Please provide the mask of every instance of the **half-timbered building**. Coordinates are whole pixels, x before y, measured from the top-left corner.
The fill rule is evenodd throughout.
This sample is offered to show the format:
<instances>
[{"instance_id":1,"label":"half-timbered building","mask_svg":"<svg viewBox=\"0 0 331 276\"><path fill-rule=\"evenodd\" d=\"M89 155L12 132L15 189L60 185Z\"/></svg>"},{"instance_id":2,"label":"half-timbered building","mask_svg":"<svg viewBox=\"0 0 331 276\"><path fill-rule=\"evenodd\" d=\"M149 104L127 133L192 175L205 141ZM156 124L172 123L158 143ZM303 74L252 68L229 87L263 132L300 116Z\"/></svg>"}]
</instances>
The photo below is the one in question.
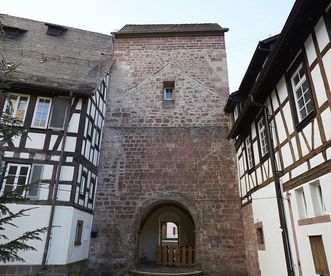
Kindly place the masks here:
<instances>
[{"instance_id":1,"label":"half-timbered building","mask_svg":"<svg viewBox=\"0 0 331 276\"><path fill-rule=\"evenodd\" d=\"M41 227L50 226L50 230L42 237L42 241L34 241L30 243L38 250L20 253L25 260L24 266L37 265L66 265L87 259L91 229L97 180L97 167L99 160L100 146L105 115L109 75L112 59L112 42L110 36L57 25L4 15L4 29L7 39L0 45L0 51L7 61L18 63L18 68L11 79L12 85L1 100L0 105L4 119L6 116L15 118L15 123L26 130L24 134L16 137L11 141L7 141L2 147L5 170L0 193L15 190L22 193L26 200L22 202L10 204L10 210L15 211L25 208L36 208L29 211L27 216L14 220L18 228L8 226L7 232L10 238L14 238L23 232ZM23 190L23 186L28 183L32 185L28 191ZM13 267L18 263L9 263Z\"/></svg>"},{"instance_id":2,"label":"half-timbered building","mask_svg":"<svg viewBox=\"0 0 331 276\"><path fill-rule=\"evenodd\" d=\"M228 137L235 141L237 155L238 179L241 196L248 270L250 275L329 275L331 262L331 222L330 218L331 208L331 126L331 42L331 4L329 0L313 1L297 0L280 34L262 41L258 45L238 91L232 94L228 100L225 110L233 115L233 121Z\"/></svg>"}]
</instances>

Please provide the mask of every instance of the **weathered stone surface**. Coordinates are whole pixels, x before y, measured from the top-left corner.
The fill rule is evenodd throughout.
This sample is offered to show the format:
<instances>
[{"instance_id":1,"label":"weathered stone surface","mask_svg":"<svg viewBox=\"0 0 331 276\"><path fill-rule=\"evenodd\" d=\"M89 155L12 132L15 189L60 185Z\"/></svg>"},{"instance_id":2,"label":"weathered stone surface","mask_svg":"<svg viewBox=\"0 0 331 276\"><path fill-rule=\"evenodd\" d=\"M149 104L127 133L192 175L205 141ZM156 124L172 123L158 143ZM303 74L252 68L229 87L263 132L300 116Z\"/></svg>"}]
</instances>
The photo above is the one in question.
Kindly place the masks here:
<instances>
[{"instance_id":1,"label":"weathered stone surface","mask_svg":"<svg viewBox=\"0 0 331 276\"><path fill-rule=\"evenodd\" d=\"M110 91L99 171L99 177L94 226L99 235L91 242L91 269L113 271L135 263L138 259L138 248L139 232L143 219L154 206L163 203L180 205L190 213L195 223L196 255L197 265L216 275L245 275L246 271L244 244L233 147L226 139L229 121L223 110L228 94L226 59L223 36L195 36L189 37L133 38L115 38L114 53L115 61L111 75ZM163 84L167 81L173 81L175 85L175 100L170 105L163 100ZM211 240L219 241L216 247L211 246Z\"/></svg>"}]
</instances>

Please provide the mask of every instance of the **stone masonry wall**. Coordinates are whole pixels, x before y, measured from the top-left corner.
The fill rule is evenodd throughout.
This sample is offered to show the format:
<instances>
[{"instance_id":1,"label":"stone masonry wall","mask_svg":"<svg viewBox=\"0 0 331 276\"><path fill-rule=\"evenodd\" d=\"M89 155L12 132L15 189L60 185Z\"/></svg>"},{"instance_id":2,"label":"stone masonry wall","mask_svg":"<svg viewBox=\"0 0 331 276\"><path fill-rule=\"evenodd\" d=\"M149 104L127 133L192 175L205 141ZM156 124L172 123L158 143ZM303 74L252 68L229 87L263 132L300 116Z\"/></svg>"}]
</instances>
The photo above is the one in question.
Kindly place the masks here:
<instances>
[{"instance_id":1,"label":"stone masonry wall","mask_svg":"<svg viewBox=\"0 0 331 276\"><path fill-rule=\"evenodd\" d=\"M228 94L227 71L223 36L195 37L147 38L123 38L115 39L115 62L111 73L110 92L102 145L94 224L93 229L98 232L97 238L92 238L90 256L91 268L97 271L113 271L137 263L139 231L142 220L149 208L159 203L170 202L178 203L185 207L192 216L195 224L196 248L196 264L214 275L246 275L245 256L239 198L237 186L234 148L227 139L229 119L222 111ZM163 81L175 81L175 101L169 104L163 101ZM218 241L215 246L211 246L211 240Z\"/></svg>"},{"instance_id":2,"label":"stone masonry wall","mask_svg":"<svg viewBox=\"0 0 331 276\"><path fill-rule=\"evenodd\" d=\"M249 204L242 208L243 225L244 233L245 247L247 263L247 271L249 276L256 276L261 275L261 272L259 267L258 256L258 244L257 240L256 227L254 223L252 204Z\"/></svg>"}]
</instances>

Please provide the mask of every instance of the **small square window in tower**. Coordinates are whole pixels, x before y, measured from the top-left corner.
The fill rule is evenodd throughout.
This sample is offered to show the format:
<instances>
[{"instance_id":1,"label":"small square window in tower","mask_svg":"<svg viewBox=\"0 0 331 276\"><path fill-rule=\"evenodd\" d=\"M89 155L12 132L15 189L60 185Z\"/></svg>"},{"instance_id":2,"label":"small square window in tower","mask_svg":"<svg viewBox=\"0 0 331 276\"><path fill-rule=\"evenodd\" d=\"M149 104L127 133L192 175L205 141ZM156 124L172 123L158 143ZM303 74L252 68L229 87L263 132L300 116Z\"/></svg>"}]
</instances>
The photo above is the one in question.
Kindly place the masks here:
<instances>
[{"instance_id":1,"label":"small square window in tower","mask_svg":"<svg viewBox=\"0 0 331 276\"><path fill-rule=\"evenodd\" d=\"M164 101L174 101L174 89L175 85L174 81L167 81L163 83L164 93L163 91L164 95Z\"/></svg>"}]
</instances>

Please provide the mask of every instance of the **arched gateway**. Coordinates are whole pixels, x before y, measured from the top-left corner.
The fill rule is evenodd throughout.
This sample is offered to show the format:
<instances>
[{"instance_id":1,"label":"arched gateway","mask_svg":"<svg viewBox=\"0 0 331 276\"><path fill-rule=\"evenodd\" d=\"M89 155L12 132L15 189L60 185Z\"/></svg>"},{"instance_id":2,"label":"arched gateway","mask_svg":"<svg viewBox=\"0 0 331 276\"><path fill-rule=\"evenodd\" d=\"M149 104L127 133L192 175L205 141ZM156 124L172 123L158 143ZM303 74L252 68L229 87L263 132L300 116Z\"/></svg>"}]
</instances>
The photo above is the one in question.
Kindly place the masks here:
<instances>
[{"instance_id":1,"label":"arched gateway","mask_svg":"<svg viewBox=\"0 0 331 276\"><path fill-rule=\"evenodd\" d=\"M182 266L193 265L195 257L194 253L195 247L195 226L193 218L187 209L180 204L174 201L170 201L168 202L159 202L147 209L142 218L139 230L138 245L138 263L143 264L150 263L154 264L173 265Z\"/></svg>"}]
</instances>

